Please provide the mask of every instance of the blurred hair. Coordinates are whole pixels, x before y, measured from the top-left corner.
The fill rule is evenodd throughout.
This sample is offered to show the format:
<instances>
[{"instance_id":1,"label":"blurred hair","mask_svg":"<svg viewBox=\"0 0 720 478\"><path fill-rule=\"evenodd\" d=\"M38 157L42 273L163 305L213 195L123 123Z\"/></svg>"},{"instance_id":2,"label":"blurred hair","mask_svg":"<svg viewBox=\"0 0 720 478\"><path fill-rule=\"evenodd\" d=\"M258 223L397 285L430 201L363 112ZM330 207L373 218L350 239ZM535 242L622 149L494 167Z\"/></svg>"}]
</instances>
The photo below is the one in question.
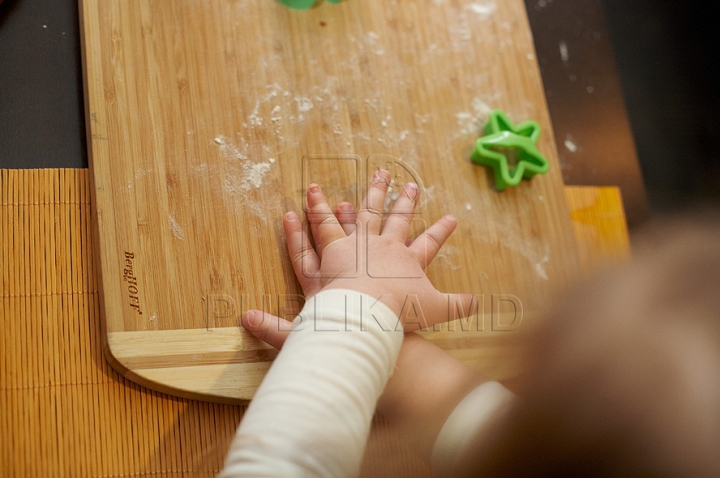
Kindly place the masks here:
<instances>
[{"instance_id":1,"label":"blurred hair","mask_svg":"<svg viewBox=\"0 0 720 478\"><path fill-rule=\"evenodd\" d=\"M490 438L476 443L464 460L466 476L516 477L555 476L720 476L720 224L717 214L677 220L653 226L635 241L634 261L619 270L605 273L579 288L535 333L527 355L532 371L518 404Z\"/></svg>"}]
</instances>

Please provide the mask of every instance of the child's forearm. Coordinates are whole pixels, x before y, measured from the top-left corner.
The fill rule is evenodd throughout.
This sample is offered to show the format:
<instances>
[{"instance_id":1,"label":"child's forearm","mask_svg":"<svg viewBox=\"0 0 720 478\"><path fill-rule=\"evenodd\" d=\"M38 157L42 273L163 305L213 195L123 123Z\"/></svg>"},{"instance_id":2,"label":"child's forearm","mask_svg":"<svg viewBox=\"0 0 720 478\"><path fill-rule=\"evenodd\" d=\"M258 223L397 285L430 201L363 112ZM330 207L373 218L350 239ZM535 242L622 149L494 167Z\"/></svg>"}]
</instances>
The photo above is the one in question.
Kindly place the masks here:
<instances>
[{"instance_id":1,"label":"child's forearm","mask_svg":"<svg viewBox=\"0 0 720 478\"><path fill-rule=\"evenodd\" d=\"M222 476L354 476L358 473L377 400L394 368L403 338L402 325L398 326L398 318L387 306L366 295L346 290L333 290L317 294L307 302L282 348L246 413L231 447Z\"/></svg>"}]
</instances>

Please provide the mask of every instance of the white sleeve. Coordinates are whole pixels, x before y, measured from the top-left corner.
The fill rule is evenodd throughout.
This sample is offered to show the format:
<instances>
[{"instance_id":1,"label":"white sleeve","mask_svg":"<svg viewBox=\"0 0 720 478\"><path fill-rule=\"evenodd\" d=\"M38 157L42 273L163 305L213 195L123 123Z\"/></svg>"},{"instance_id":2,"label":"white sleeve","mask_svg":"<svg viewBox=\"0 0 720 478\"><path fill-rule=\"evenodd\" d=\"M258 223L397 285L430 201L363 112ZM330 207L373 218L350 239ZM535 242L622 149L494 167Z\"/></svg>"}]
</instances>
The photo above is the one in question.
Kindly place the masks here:
<instances>
[{"instance_id":1,"label":"white sleeve","mask_svg":"<svg viewBox=\"0 0 720 478\"><path fill-rule=\"evenodd\" d=\"M242 419L220 477L265 477L274 476L349 477L358 475L377 400L394 369L403 338L403 329L393 311L375 298L350 290L328 290L320 293L308 300L299 316L294 321L292 330Z\"/></svg>"},{"instance_id":2,"label":"white sleeve","mask_svg":"<svg viewBox=\"0 0 720 478\"><path fill-rule=\"evenodd\" d=\"M441 429L433 448L431 460L431 465L434 476L443 476L456 467L460 458L469 446L476 446L485 440L493 440L487 434L498 422L506 417L513 403L516 399L515 395L498 382L491 381L484 383L469 393L452 412Z\"/></svg>"}]
</instances>

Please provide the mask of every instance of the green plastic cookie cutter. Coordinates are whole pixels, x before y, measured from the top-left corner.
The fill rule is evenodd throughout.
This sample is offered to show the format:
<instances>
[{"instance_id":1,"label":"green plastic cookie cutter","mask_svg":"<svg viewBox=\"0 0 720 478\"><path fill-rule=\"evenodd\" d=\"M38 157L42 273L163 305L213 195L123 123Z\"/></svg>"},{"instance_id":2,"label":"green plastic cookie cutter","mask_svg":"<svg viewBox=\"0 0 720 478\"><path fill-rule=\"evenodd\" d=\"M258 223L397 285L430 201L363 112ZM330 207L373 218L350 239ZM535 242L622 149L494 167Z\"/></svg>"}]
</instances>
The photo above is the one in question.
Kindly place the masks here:
<instances>
[{"instance_id":1,"label":"green plastic cookie cutter","mask_svg":"<svg viewBox=\"0 0 720 478\"><path fill-rule=\"evenodd\" d=\"M276 0L281 4L293 10L298 10L300 11L309 9L313 7L319 0ZM342 0L324 0L330 3L338 3Z\"/></svg>"},{"instance_id":2,"label":"green plastic cookie cutter","mask_svg":"<svg viewBox=\"0 0 720 478\"><path fill-rule=\"evenodd\" d=\"M485 136L477 140L471 159L474 163L489 166L494 170L496 188L501 191L510 186L517 186L523 179L530 179L537 174L545 174L549 169L549 162L536 146L542 130L536 121L526 121L516 125L500 110L495 110L490 113L489 119L484 129ZM518 163L513 167L509 164L508 153L514 152Z\"/></svg>"}]
</instances>

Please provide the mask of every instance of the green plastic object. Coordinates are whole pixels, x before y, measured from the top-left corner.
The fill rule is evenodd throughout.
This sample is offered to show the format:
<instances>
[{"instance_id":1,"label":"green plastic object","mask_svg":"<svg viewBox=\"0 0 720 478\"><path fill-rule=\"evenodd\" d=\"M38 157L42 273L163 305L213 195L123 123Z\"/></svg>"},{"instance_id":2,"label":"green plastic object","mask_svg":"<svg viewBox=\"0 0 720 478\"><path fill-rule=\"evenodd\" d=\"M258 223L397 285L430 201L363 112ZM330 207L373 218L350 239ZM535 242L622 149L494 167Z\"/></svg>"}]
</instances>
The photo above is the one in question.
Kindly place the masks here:
<instances>
[{"instance_id":1,"label":"green plastic object","mask_svg":"<svg viewBox=\"0 0 720 478\"><path fill-rule=\"evenodd\" d=\"M299 10L297 11L307 10L313 7L319 0L276 0L281 4L293 10ZM328 2L335 4L340 2L342 0L324 0Z\"/></svg>"},{"instance_id":2,"label":"green plastic object","mask_svg":"<svg viewBox=\"0 0 720 478\"><path fill-rule=\"evenodd\" d=\"M491 167L494 172L496 186L499 192L510 186L517 186L524 179L530 179L537 174L545 174L549 169L549 162L536 146L542 130L536 121L527 121L515 125L502 110L493 110L484 129L485 136L477 140L471 159L475 163ZM514 167L510 166L507 155L510 151L516 153L517 163Z\"/></svg>"}]
</instances>

